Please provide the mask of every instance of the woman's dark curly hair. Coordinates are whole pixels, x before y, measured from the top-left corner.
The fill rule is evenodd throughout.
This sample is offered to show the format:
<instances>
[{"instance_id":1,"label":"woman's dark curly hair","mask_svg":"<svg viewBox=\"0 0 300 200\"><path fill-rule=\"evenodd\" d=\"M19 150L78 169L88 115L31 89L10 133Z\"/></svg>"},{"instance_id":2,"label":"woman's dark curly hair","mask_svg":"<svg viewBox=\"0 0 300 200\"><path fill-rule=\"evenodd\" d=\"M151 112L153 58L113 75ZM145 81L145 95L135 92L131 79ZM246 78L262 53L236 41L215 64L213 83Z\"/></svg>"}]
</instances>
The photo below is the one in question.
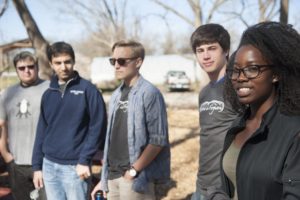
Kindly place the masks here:
<instances>
[{"instance_id":1,"label":"woman's dark curly hair","mask_svg":"<svg viewBox=\"0 0 300 200\"><path fill-rule=\"evenodd\" d=\"M272 64L272 70L279 78L276 88L277 92L277 103L281 112L289 115L300 114L300 35L291 25L287 25L276 22L262 22L248 28L243 34L237 50L242 46L247 45L252 45L260 51L266 60ZM246 109L247 105L240 104L234 91L230 80L226 76L225 89L225 97L233 106L238 112L242 112ZM235 52L233 53L227 65L227 69L233 68Z\"/></svg>"}]
</instances>

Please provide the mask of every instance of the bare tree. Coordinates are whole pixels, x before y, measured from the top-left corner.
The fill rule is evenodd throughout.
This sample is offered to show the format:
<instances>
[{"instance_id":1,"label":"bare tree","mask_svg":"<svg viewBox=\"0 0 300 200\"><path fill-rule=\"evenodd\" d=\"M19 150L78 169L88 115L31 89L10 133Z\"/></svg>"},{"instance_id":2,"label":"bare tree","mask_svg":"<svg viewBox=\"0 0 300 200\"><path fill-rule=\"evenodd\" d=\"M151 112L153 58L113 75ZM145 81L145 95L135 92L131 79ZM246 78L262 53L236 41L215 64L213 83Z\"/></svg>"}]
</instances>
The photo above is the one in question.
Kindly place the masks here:
<instances>
[{"instance_id":1,"label":"bare tree","mask_svg":"<svg viewBox=\"0 0 300 200\"><path fill-rule=\"evenodd\" d=\"M14 41L10 43L2 45L0 45L0 77L2 73L10 68L9 62L9 58L8 54L15 49L22 48L28 48L32 47L32 44L30 40L28 39L22 39L24 40L20 40Z\"/></svg>"},{"instance_id":2,"label":"bare tree","mask_svg":"<svg viewBox=\"0 0 300 200\"><path fill-rule=\"evenodd\" d=\"M289 0L280 0L280 22L285 23L283 24L287 24L288 22L288 12Z\"/></svg>"},{"instance_id":3,"label":"bare tree","mask_svg":"<svg viewBox=\"0 0 300 200\"><path fill-rule=\"evenodd\" d=\"M128 0L90 0L86 1L76 0L67 0L60 2L65 4L61 10L66 14L73 17L81 22L86 29L87 36L84 40L86 45L87 43L95 50L90 50L94 53L92 54L97 53L99 55L110 55L111 51L110 50L113 43L118 40L123 39L134 38L139 39L140 27L140 20L138 16L132 16L128 17L127 8L128 4Z\"/></svg>"},{"instance_id":4,"label":"bare tree","mask_svg":"<svg viewBox=\"0 0 300 200\"><path fill-rule=\"evenodd\" d=\"M261 22L266 21L272 19L277 13L278 15L278 10L275 10L276 4L279 1L277 0L258 0L259 10L259 20L257 21Z\"/></svg>"},{"instance_id":5,"label":"bare tree","mask_svg":"<svg viewBox=\"0 0 300 200\"><path fill-rule=\"evenodd\" d=\"M24 0L13 0L13 2L22 21L25 27L29 37L35 50L35 53L38 59L40 70L40 77L48 80L52 73L46 54L46 50L48 43L44 38L40 31L27 6Z\"/></svg>"},{"instance_id":6,"label":"bare tree","mask_svg":"<svg viewBox=\"0 0 300 200\"><path fill-rule=\"evenodd\" d=\"M161 53L166 54L172 54L177 53L176 50L175 45L177 44L173 41L175 41L174 34L170 31L169 30L166 34L165 40L163 41L161 47L162 45L162 50L163 52Z\"/></svg>"},{"instance_id":7,"label":"bare tree","mask_svg":"<svg viewBox=\"0 0 300 200\"><path fill-rule=\"evenodd\" d=\"M193 0L186 0L186 2L189 6L193 13L193 19L190 18L185 14L176 9L170 5L161 0L150 0L153 2L165 9L165 10L170 12L177 16L193 27L197 27L203 24L211 22L212 19L214 14L224 3L228 2L228 0L215 0L211 1L211 5L208 9L204 11L204 4L208 2L209 1ZM205 15L203 14L208 13Z\"/></svg>"},{"instance_id":8,"label":"bare tree","mask_svg":"<svg viewBox=\"0 0 300 200\"><path fill-rule=\"evenodd\" d=\"M0 17L1 17L7 8L8 6L8 0L3 0L0 6Z\"/></svg>"},{"instance_id":9,"label":"bare tree","mask_svg":"<svg viewBox=\"0 0 300 200\"><path fill-rule=\"evenodd\" d=\"M241 21L246 27L248 27L253 24L274 19L274 17L278 15L279 11L278 10L278 1L280 0L257 0L257 2L250 0L238 0L231 3L236 6L232 6L234 9L227 11L223 12L224 16L225 15L227 14L232 16L232 19L236 20L237 19ZM251 18L248 17L251 16Z\"/></svg>"},{"instance_id":10,"label":"bare tree","mask_svg":"<svg viewBox=\"0 0 300 200\"><path fill-rule=\"evenodd\" d=\"M212 20L215 13L217 13L224 4L230 0L214 0L210 1L200 0L185 0L185 4L189 7L192 13L192 17L186 12L179 7L174 7L171 3L167 3L162 0L149 0L151 1L165 10L165 13L161 17L165 22L168 25L166 14L170 13L176 16L190 26L190 27L195 28L203 24L210 23ZM173 45L178 43L178 41L186 41L186 38L183 40L177 38L183 36L174 36L174 33L170 34L172 32L169 30L166 34L163 44L162 48L164 49L163 52L170 52L179 54L181 53L183 54L189 52L188 49L190 49L189 43L178 45ZM168 30L170 28L167 26Z\"/></svg>"}]
</instances>

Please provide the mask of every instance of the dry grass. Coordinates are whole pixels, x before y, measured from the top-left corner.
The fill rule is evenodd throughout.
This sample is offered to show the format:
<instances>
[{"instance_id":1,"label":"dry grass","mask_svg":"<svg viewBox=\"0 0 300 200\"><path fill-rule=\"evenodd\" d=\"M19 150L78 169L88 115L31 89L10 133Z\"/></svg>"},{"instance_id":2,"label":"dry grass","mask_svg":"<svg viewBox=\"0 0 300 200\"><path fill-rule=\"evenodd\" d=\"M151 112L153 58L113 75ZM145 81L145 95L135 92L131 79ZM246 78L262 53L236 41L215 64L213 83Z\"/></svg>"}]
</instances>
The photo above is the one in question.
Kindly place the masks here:
<instances>
[{"instance_id":1,"label":"dry grass","mask_svg":"<svg viewBox=\"0 0 300 200\"><path fill-rule=\"evenodd\" d=\"M195 189L196 176L198 168L199 141L199 139L198 110L194 109L168 109L169 132L171 147L171 174L172 186L163 200L170 200L189 199L190 195Z\"/></svg>"}]
</instances>

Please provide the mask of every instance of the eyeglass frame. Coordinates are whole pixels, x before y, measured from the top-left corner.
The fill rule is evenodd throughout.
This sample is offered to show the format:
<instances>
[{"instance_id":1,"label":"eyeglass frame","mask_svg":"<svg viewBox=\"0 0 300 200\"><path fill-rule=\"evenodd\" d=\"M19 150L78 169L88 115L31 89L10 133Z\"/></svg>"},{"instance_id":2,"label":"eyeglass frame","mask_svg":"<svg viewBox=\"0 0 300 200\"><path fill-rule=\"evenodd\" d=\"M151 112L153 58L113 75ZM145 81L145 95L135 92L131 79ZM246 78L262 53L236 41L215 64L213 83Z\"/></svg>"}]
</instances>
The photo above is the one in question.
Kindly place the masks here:
<instances>
[{"instance_id":1,"label":"eyeglass frame","mask_svg":"<svg viewBox=\"0 0 300 200\"><path fill-rule=\"evenodd\" d=\"M254 79L258 77L263 71L266 71L261 69L261 68L273 66L272 64L266 64L262 65L254 64L250 64L252 65L248 65L244 67L240 68L227 69L226 72L227 77L231 80L236 80L240 77L241 73L242 72L245 78L246 77L248 79ZM256 67L257 69L257 75L252 77L248 77L247 73L247 69L251 68L249 67ZM238 71L238 74L236 78L232 78L232 77L234 70ZM231 76L229 75L230 73L231 71ZM270 68L265 69L267 70Z\"/></svg>"},{"instance_id":2,"label":"eyeglass frame","mask_svg":"<svg viewBox=\"0 0 300 200\"><path fill-rule=\"evenodd\" d=\"M34 64L30 65L20 66L16 67L17 69L17 70L21 71L25 71L26 68L30 70L33 70L36 66L37 65Z\"/></svg>"},{"instance_id":3,"label":"eyeglass frame","mask_svg":"<svg viewBox=\"0 0 300 200\"><path fill-rule=\"evenodd\" d=\"M127 60L133 60L138 58L140 57L132 57L130 58L116 58L118 59L114 58L109 58L109 61L112 66L115 66L116 62L121 66L125 66Z\"/></svg>"}]
</instances>

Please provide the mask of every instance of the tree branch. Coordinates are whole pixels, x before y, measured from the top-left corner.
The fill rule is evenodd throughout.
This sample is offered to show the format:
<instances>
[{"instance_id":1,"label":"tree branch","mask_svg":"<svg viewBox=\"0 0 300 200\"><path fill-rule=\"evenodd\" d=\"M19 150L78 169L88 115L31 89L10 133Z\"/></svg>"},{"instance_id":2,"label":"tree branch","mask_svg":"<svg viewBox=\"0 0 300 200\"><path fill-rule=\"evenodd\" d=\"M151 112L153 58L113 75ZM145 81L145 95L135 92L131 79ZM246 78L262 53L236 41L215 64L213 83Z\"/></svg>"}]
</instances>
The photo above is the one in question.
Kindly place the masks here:
<instances>
[{"instance_id":1,"label":"tree branch","mask_svg":"<svg viewBox=\"0 0 300 200\"><path fill-rule=\"evenodd\" d=\"M162 7L166 10L171 12L186 22L191 25L194 26L194 22L189 19L189 18L180 13L176 10L170 6L166 4L159 0L151 0L154 2L158 5Z\"/></svg>"},{"instance_id":2,"label":"tree branch","mask_svg":"<svg viewBox=\"0 0 300 200\"><path fill-rule=\"evenodd\" d=\"M203 20L203 16L201 6L200 1L196 0L187 0L188 3L191 9L193 10L194 14L194 27L196 28L201 25L202 25Z\"/></svg>"},{"instance_id":3,"label":"tree branch","mask_svg":"<svg viewBox=\"0 0 300 200\"><path fill-rule=\"evenodd\" d=\"M106 0L101 1L103 2L105 9L108 14L110 22L112 23L115 30L117 31L118 29L118 25L116 24L116 20L115 22L112 12L112 11L109 6ZM117 17L118 15L118 13L116 8L114 5L114 12Z\"/></svg>"},{"instance_id":4,"label":"tree branch","mask_svg":"<svg viewBox=\"0 0 300 200\"><path fill-rule=\"evenodd\" d=\"M3 1L0 7L0 17L3 15L8 6L8 0L3 0Z\"/></svg>"},{"instance_id":5,"label":"tree branch","mask_svg":"<svg viewBox=\"0 0 300 200\"><path fill-rule=\"evenodd\" d=\"M246 5L244 1L245 0L242 0L241 3L241 10L239 12L233 11L230 12L226 11L228 12L222 11L221 13L225 14L223 15L228 15L228 14L233 16L233 18L237 18L238 19L247 27L249 27L249 25L247 21L243 16L243 13L246 9Z\"/></svg>"},{"instance_id":6,"label":"tree branch","mask_svg":"<svg viewBox=\"0 0 300 200\"><path fill-rule=\"evenodd\" d=\"M228 1L229 0L215 0L213 4L213 5L208 13L208 16L206 22L207 23L211 22L212 16L213 18L213 13L215 13L215 12L220 6Z\"/></svg>"}]
</instances>

